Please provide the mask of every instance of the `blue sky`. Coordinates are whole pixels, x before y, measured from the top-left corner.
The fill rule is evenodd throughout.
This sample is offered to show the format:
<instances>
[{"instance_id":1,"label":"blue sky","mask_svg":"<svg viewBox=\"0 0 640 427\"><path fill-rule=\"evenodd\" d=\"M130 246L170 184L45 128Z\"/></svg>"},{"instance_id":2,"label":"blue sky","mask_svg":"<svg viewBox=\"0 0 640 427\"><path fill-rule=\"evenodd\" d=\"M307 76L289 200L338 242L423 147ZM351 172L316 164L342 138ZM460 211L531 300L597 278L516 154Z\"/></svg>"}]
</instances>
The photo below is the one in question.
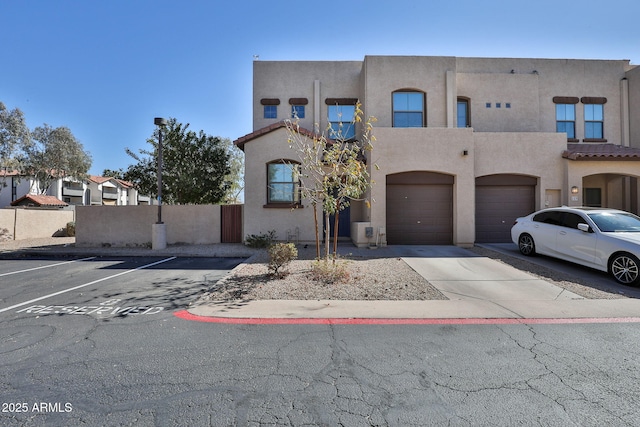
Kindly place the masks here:
<instances>
[{"instance_id":1,"label":"blue sky","mask_svg":"<svg viewBox=\"0 0 640 427\"><path fill-rule=\"evenodd\" d=\"M9 108L21 108L31 129L44 123L69 127L93 158L92 174L101 174L103 169L125 168L134 161L125 154L125 146L135 150L147 147L146 139L154 132L153 117L175 117L179 122L191 124L191 129L234 140L251 132L252 63L256 54L262 60L362 60L365 55L424 55L601 59L628 59L640 65L640 32L636 29L640 6L636 0L601 1L585 0L494 1L490 0L299 1L149 0L0 0L0 34L2 58L0 65L0 100Z\"/></svg>"}]
</instances>

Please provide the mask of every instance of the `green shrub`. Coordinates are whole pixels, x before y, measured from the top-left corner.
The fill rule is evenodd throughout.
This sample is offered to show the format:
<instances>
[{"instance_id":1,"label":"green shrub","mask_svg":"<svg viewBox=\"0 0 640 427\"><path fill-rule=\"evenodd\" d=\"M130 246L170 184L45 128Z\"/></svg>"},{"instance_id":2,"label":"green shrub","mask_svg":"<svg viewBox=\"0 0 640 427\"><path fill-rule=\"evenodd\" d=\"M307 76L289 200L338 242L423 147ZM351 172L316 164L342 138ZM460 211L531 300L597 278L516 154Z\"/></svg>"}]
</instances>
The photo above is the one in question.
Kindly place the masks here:
<instances>
[{"instance_id":1,"label":"green shrub","mask_svg":"<svg viewBox=\"0 0 640 427\"><path fill-rule=\"evenodd\" d=\"M69 237L74 237L75 235L75 222L68 222L66 225L66 235Z\"/></svg>"},{"instance_id":2,"label":"green shrub","mask_svg":"<svg viewBox=\"0 0 640 427\"><path fill-rule=\"evenodd\" d=\"M335 260L322 259L313 261L311 268L311 273L312 279L327 284L331 284L335 283L346 282L349 280L350 276L348 268L348 261L344 260Z\"/></svg>"},{"instance_id":3,"label":"green shrub","mask_svg":"<svg viewBox=\"0 0 640 427\"><path fill-rule=\"evenodd\" d=\"M287 273L284 269L288 263L297 258L298 254L297 249L293 243L277 243L272 245L268 248L269 260L268 269L277 277L284 277Z\"/></svg>"},{"instance_id":4,"label":"green shrub","mask_svg":"<svg viewBox=\"0 0 640 427\"><path fill-rule=\"evenodd\" d=\"M266 233L259 234L257 235L253 234L246 237L245 242L246 245L253 248L267 248L272 244L275 239L276 234L275 230L271 230Z\"/></svg>"}]
</instances>

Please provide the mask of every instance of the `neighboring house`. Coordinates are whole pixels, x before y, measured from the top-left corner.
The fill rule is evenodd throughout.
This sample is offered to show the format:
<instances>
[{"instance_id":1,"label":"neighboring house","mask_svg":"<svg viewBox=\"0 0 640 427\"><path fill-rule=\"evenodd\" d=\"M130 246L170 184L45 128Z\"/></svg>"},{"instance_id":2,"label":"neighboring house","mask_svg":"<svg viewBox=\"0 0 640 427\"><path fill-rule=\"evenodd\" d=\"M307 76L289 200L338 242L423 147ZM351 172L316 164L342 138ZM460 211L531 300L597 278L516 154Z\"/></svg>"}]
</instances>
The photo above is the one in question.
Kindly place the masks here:
<instances>
[{"instance_id":1,"label":"neighboring house","mask_svg":"<svg viewBox=\"0 0 640 427\"><path fill-rule=\"evenodd\" d=\"M638 213L640 162L640 69L625 60L603 60L366 56L363 61L255 61L253 81L253 132L234 141L245 153L245 184L244 235L263 233L274 228L281 240L297 227L300 241L314 240L312 208L306 200L300 200L298 182L293 182L291 169L300 160L289 146L287 130L281 121L296 115L305 133L335 127L339 116L348 123L358 99L366 116L376 116L374 149L368 156L368 169L374 183L367 197L372 201L370 208L358 200L339 217L345 221L340 234L349 235L356 244L453 244L467 247L477 242L509 242L509 231L515 218L547 206L606 206ZM365 235L366 226L373 229L372 238ZM361 129L355 128L353 136L357 138Z\"/></svg>"},{"instance_id":2,"label":"neighboring house","mask_svg":"<svg viewBox=\"0 0 640 427\"><path fill-rule=\"evenodd\" d=\"M148 195L141 195L131 182L118 179L114 180L120 185L121 189L121 204L128 205L147 205L154 204L152 198Z\"/></svg>"},{"instance_id":3,"label":"neighboring house","mask_svg":"<svg viewBox=\"0 0 640 427\"><path fill-rule=\"evenodd\" d=\"M55 180L47 191L47 193L71 205L87 205L89 201L88 194L88 185L86 181L76 181L69 177Z\"/></svg>"},{"instance_id":4,"label":"neighboring house","mask_svg":"<svg viewBox=\"0 0 640 427\"><path fill-rule=\"evenodd\" d=\"M118 201L121 197L117 181L113 178L90 175L88 179L88 183L90 195L90 205L118 205Z\"/></svg>"},{"instance_id":5,"label":"neighboring house","mask_svg":"<svg viewBox=\"0 0 640 427\"><path fill-rule=\"evenodd\" d=\"M90 195L90 205L147 205L152 204L150 196L140 195L132 183L119 179L107 177L93 176L93 175L88 178L88 184Z\"/></svg>"},{"instance_id":6,"label":"neighboring house","mask_svg":"<svg viewBox=\"0 0 640 427\"><path fill-rule=\"evenodd\" d=\"M69 205L126 205L153 204L151 197L138 194L132 183L122 180L106 177L90 176L87 180L79 181L67 177L54 180L45 193L47 196L52 196ZM0 171L0 208L8 206L24 195L37 195L42 193L38 182L33 177L22 175L16 171Z\"/></svg>"},{"instance_id":7,"label":"neighboring house","mask_svg":"<svg viewBox=\"0 0 640 427\"><path fill-rule=\"evenodd\" d=\"M27 194L16 200L11 203L11 206L30 207L60 208L68 206L68 204L58 199L57 197L48 195L39 195Z\"/></svg>"}]
</instances>

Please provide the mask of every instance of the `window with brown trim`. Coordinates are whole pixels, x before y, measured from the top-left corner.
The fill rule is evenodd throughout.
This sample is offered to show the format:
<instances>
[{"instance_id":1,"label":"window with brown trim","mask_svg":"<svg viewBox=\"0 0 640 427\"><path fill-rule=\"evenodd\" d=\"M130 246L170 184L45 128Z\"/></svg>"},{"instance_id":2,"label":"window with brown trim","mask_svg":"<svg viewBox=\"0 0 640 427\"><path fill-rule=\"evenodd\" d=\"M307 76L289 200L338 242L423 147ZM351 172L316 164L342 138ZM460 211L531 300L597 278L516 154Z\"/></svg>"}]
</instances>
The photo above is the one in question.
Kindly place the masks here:
<instances>
[{"instance_id":1,"label":"window with brown trim","mask_svg":"<svg viewBox=\"0 0 640 427\"><path fill-rule=\"evenodd\" d=\"M560 96L555 96L557 97L553 97L553 102L557 104L576 104L580 101L578 97Z\"/></svg>"},{"instance_id":2,"label":"window with brown trim","mask_svg":"<svg viewBox=\"0 0 640 427\"><path fill-rule=\"evenodd\" d=\"M584 123L585 127L584 140L586 142L607 142L604 138L604 105L600 103L592 104L584 103Z\"/></svg>"},{"instance_id":3,"label":"window with brown trim","mask_svg":"<svg viewBox=\"0 0 640 427\"><path fill-rule=\"evenodd\" d=\"M291 106L291 118L296 119L301 119L305 118L305 107L308 103L308 98L290 98L289 103Z\"/></svg>"},{"instance_id":4,"label":"window with brown trim","mask_svg":"<svg viewBox=\"0 0 640 427\"><path fill-rule=\"evenodd\" d=\"M561 133L566 133L568 141L578 142L575 136L575 104L571 103L555 103L556 115L556 132Z\"/></svg>"},{"instance_id":5,"label":"window with brown trim","mask_svg":"<svg viewBox=\"0 0 640 427\"><path fill-rule=\"evenodd\" d=\"M264 207L288 207L300 204L300 191L299 170L300 166L297 162L289 161L275 161L267 164L267 205Z\"/></svg>"},{"instance_id":6,"label":"window with brown trim","mask_svg":"<svg viewBox=\"0 0 640 427\"><path fill-rule=\"evenodd\" d=\"M277 118L277 107L280 103L280 100L277 98L262 98L260 101L261 105L263 105L263 118L268 119L273 119Z\"/></svg>"},{"instance_id":7,"label":"window with brown trim","mask_svg":"<svg viewBox=\"0 0 640 427\"><path fill-rule=\"evenodd\" d=\"M329 136L332 139L343 141L351 140L355 138L355 105L330 105L327 107L328 111L328 119L330 127Z\"/></svg>"}]
</instances>

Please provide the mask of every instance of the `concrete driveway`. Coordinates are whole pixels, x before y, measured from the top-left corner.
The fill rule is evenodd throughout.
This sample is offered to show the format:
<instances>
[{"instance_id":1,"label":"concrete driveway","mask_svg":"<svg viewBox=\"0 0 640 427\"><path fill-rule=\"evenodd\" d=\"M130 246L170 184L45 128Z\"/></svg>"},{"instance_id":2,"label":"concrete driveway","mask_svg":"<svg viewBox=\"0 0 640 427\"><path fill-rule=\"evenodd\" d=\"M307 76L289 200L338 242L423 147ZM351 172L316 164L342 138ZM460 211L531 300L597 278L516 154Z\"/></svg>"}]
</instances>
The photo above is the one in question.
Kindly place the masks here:
<instances>
[{"instance_id":1,"label":"concrete driveway","mask_svg":"<svg viewBox=\"0 0 640 427\"><path fill-rule=\"evenodd\" d=\"M478 256L472 252L456 246L392 246L391 249L409 265L451 300L515 301L513 300L544 301L572 300L585 299L580 296L508 265L489 258Z\"/></svg>"}]
</instances>

